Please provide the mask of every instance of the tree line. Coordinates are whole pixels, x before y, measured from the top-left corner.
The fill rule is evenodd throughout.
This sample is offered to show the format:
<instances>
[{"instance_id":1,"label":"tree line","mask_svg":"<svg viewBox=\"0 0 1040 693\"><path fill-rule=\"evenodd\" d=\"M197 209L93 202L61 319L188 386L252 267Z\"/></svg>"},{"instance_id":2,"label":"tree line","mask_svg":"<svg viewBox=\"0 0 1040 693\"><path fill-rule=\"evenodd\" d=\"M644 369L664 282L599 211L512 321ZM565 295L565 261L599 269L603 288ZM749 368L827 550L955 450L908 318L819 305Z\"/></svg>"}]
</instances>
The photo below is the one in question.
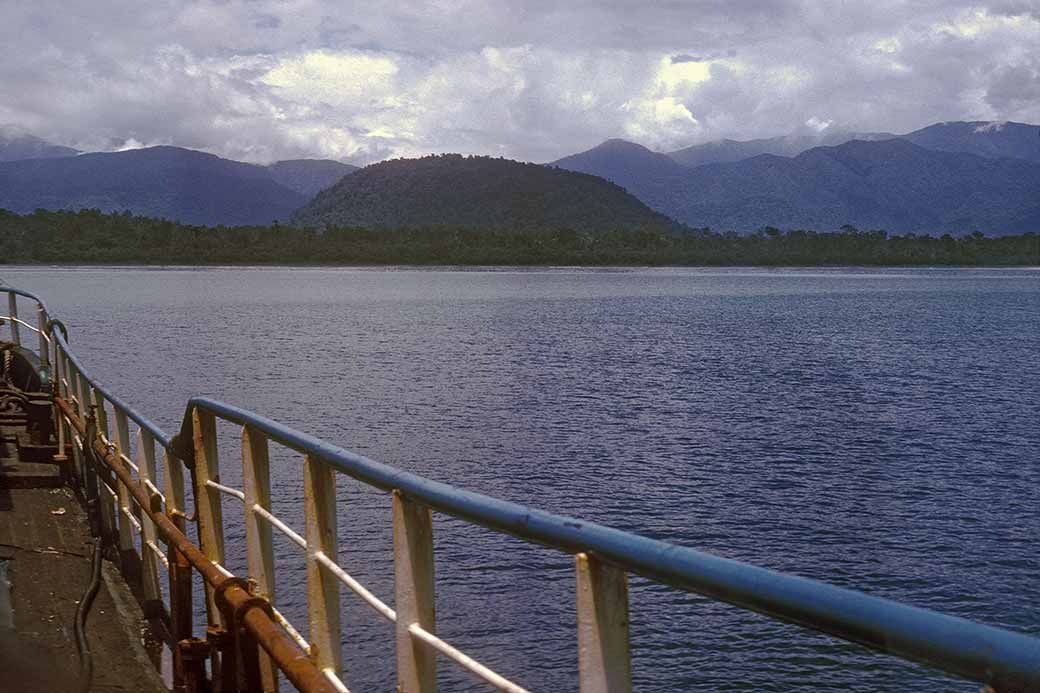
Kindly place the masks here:
<instances>
[{"instance_id":1,"label":"tree line","mask_svg":"<svg viewBox=\"0 0 1040 693\"><path fill-rule=\"evenodd\" d=\"M105 213L95 210L43 211L21 216L0 209L0 264L139 264L172 265L315 264L338 265L596 265L787 266L861 265L870 266L931 265L991 266L1040 265L1040 235L1034 233L992 238L979 233L964 236L890 235L882 230L863 231L847 226L831 234L805 230L782 231L767 227L750 236L709 230L611 229L595 232L558 228L523 228L490 230L444 225L422 228L378 229L329 226L321 229L275 225L259 227L199 227L123 213Z\"/></svg>"}]
</instances>

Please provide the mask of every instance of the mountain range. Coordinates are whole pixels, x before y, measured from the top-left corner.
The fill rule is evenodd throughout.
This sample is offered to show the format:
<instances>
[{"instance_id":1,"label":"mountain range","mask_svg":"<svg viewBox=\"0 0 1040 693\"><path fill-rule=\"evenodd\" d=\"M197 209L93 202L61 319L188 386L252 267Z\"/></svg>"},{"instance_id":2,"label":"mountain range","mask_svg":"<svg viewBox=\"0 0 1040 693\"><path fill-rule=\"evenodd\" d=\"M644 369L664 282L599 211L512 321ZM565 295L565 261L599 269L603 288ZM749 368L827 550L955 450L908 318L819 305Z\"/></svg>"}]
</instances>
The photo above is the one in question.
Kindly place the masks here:
<instances>
[{"instance_id":1,"label":"mountain range","mask_svg":"<svg viewBox=\"0 0 1040 693\"><path fill-rule=\"evenodd\" d=\"M1038 126L1012 122L992 122L974 121L937 123L903 135L881 132L857 132L826 129L819 133L786 135L777 137L743 141L724 139L688 147L668 153L668 157L685 166L692 167L712 163L724 163L738 161L764 154L792 157L817 146L836 146L852 140L879 141L900 138L926 148L944 151L971 153L992 158L999 157L1023 158L1040 162L1040 139Z\"/></svg>"},{"instance_id":2,"label":"mountain range","mask_svg":"<svg viewBox=\"0 0 1040 693\"><path fill-rule=\"evenodd\" d=\"M609 140L590 150L558 160L550 165L606 178L627 189L656 210L690 226L746 232L769 226L833 231L846 224L862 228L880 228L899 233L965 233L978 230L995 236L1040 229L1040 127L1016 123L940 123L896 138L873 132L873 141L854 139L832 146L816 146L789 157L765 152L739 159L735 145L700 145L700 161L708 161L711 151L724 160L692 166L683 165L675 158L623 140ZM778 148L781 138L734 143L746 154L762 147ZM806 142L792 137L782 146L799 147ZM689 162L692 148L680 150Z\"/></svg>"},{"instance_id":3,"label":"mountain range","mask_svg":"<svg viewBox=\"0 0 1040 693\"><path fill-rule=\"evenodd\" d=\"M751 231L766 226L826 230L835 230L847 224L863 229L883 229L898 233L960 233L980 231L992 236L1040 230L1040 163L1008 158L992 159L969 154L929 150L898 138L880 142L850 141L838 146L813 148L793 157L762 155L744 161L696 167L685 176L670 211L672 217L694 225L723 230ZM695 195L681 193L693 190Z\"/></svg>"},{"instance_id":4,"label":"mountain range","mask_svg":"<svg viewBox=\"0 0 1040 693\"><path fill-rule=\"evenodd\" d=\"M285 222L317 193L357 168L339 162L323 160L298 160L278 162L266 167L229 160L198 151L168 146L159 146L120 152L19 160L0 163L0 207L19 213L29 213L38 208L73 210L93 207L105 211L124 211L198 225L266 225L276 221Z\"/></svg>"},{"instance_id":5,"label":"mountain range","mask_svg":"<svg viewBox=\"0 0 1040 693\"><path fill-rule=\"evenodd\" d=\"M739 161L763 154L791 157L809 149L820 146L835 146L851 140L876 141L896 138L895 134L872 132L859 133L846 131L832 131L828 129L820 133L808 134L795 134L743 141L728 139L715 140L702 144L690 146L667 154L669 158L684 166L691 167L713 163L725 163Z\"/></svg>"},{"instance_id":6,"label":"mountain range","mask_svg":"<svg viewBox=\"0 0 1040 693\"><path fill-rule=\"evenodd\" d=\"M460 224L488 228L526 228L540 224L584 229L672 225L664 216L691 227L746 232L770 226L828 231L849 224L861 228L883 228L894 233L982 233L998 235L1040 230L1040 127L1021 123L942 122L905 134L832 131L744 141L722 140L663 154L617 138L544 166L480 157L445 156L383 162L360 169L332 160L297 159L263 166L233 161L193 150L166 146L118 152L86 154L42 140L19 129L0 126L0 207L24 214L39 208L123 211L201 225L266 225L276 221L313 225L330 223L379 227Z\"/></svg>"}]
</instances>

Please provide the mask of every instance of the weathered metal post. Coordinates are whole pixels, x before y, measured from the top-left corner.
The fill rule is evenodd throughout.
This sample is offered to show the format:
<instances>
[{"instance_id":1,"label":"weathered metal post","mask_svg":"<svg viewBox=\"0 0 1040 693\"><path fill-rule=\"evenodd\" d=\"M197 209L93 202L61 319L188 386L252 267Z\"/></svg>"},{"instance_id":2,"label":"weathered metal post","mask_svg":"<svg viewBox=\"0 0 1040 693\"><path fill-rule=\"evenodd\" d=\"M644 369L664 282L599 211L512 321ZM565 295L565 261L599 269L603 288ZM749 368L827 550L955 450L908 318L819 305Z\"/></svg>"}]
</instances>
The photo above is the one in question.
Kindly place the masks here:
<instances>
[{"instance_id":1,"label":"weathered metal post","mask_svg":"<svg viewBox=\"0 0 1040 693\"><path fill-rule=\"evenodd\" d=\"M337 556L336 483L334 471L319 459L307 454L304 463L304 481L307 557L308 616L312 658L319 669L333 672L338 678L341 670L341 663L339 581L319 562L318 555L322 554L335 561Z\"/></svg>"},{"instance_id":2,"label":"weathered metal post","mask_svg":"<svg viewBox=\"0 0 1040 693\"><path fill-rule=\"evenodd\" d=\"M81 444L80 452L83 468L83 489L87 507L88 517L91 527L91 534L96 537L104 538L104 529L101 514L98 485L99 481L96 467L93 462L92 442L95 435L96 425L95 407L91 405L85 421L85 429Z\"/></svg>"},{"instance_id":3,"label":"weathered metal post","mask_svg":"<svg viewBox=\"0 0 1040 693\"><path fill-rule=\"evenodd\" d=\"M269 511L271 507L270 494L269 454L267 438L263 434L244 426L241 435L241 450L242 454L247 564L248 577L255 583L257 594L266 598L271 604L275 604L275 568L271 526L266 521L262 521L254 509L258 506ZM278 691L278 670L266 652L260 651L258 664L261 672L263 691Z\"/></svg>"},{"instance_id":4,"label":"weathered metal post","mask_svg":"<svg viewBox=\"0 0 1040 693\"><path fill-rule=\"evenodd\" d=\"M585 553L578 553L576 558L579 669L580 693L631 693L631 664L629 648L629 625L627 580L625 572L600 562Z\"/></svg>"},{"instance_id":5,"label":"weathered metal post","mask_svg":"<svg viewBox=\"0 0 1040 693\"><path fill-rule=\"evenodd\" d=\"M66 355L64 360L67 383L67 397L75 414L84 420L86 419L79 393L79 381L78 370L74 368ZM80 446L75 443L78 435L72 426L68 425L69 436L68 441L72 448L73 460L73 466L80 489L85 494L86 487L85 468L85 460Z\"/></svg>"},{"instance_id":6,"label":"weathered metal post","mask_svg":"<svg viewBox=\"0 0 1040 693\"><path fill-rule=\"evenodd\" d=\"M216 432L216 420L213 414L197 407L192 411L194 450L193 476L199 540L203 554L211 563L224 564L224 540L221 499L219 490L207 484L208 480L220 484L219 465ZM226 619L218 606L214 588L207 582L205 586L208 619L207 640L213 647L211 673L213 682L221 681L226 668L224 660L227 649Z\"/></svg>"},{"instance_id":7,"label":"weathered metal post","mask_svg":"<svg viewBox=\"0 0 1040 693\"><path fill-rule=\"evenodd\" d=\"M249 693L272 690L264 684L259 658L260 648L256 640L245 626L244 623L238 622L235 627L236 652L241 676L238 682L241 691L248 691Z\"/></svg>"},{"instance_id":8,"label":"weathered metal post","mask_svg":"<svg viewBox=\"0 0 1040 693\"><path fill-rule=\"evenodd\" d=\"M404 693L434 693L436 689L436 652L414 639L408 628L414 623L431 634L435 634L435 596L433 543L431 514L428 508L410 501L395 489L393 496L393 525L395 580L396 644L399 692Z\"/></svg>"},{"instance_id":9,"label":"weathered metal post","mask_svg":"<svg viewBox=\"0 0 1040 693\"><path fill-rule=\"evenodd\" d=\"M192 623L193 617L192 594L192 568L187 558L170 542L168 550L171 633L174 644L174 689L177 693L193 691L200 672L204 682L204 665L198 666L193 658L200 649L200 644L192 642ZM164 488L166 499L166 514L180 532L184 533L186 529L183 472L180 460L171 457L167 451L164 455ZM208 648L201 659L208 658Z\"/></svg>"},{"instance_id":10,"label":"weathered metal post","mask_svg":"<svg viewBox=\"0 0 1040 693\"><path fill-rule=\"evenodd\" d=\"M12 340L16 345L21 346L20 335L17 311L17 298L15 293L8 293L9 313L9 324Z\"/></svg>"},{"instance_id":11,"label":"weathered metal post","mask_svg":"<svg viewBox=\"0 0 1040 693\"><path fill-rule=\"evenodd\" d=\"M71 476L67 464L66 446L67 436L67 424L64 417L55 403L53 409L53 418L56 425L56 435L57 451L53 458L54 462L60 465L63 474L68 482ZM69 394L65 377L67 370L62 353L56 339L52 339L54 346L54 352L53 356L54 370L52 381L52 392L54 396L69 400Z\"/></svg>"},{"instance_id":12,"label":"weathered metal post","mask_svg":"<svg viewBox=\"0 0 1040 693\"><path fill-rule=\"evenodd\" d=\"M98 486L100 511L104 541L106 545L111 546L117 543L117 525L116 508L117 498L113 488L113 476L107 467L99 467L95 471L99 480ZM97 424L96 434L111 442L108 423L108 416L105 407L105 399L101 392L85 381L81 373L81 378L89 395L87 401L93 406Z\"/></svg>"},{"instance_id":13,"label":"weathered metal post","mask_svg":"<svg viewBox=\"0 0 1040 693\"><path fill-rule=\"evenodd\" d=\"M48 318L46 312L42 306L37 307L39 356L43 367L49 371L50 361L49 357L50 351L50 341L47 335L47 324Z\"/></svg>"},{"instance_id":14,"label":"weathered metal post","mask_svg":"<svg viewBox=\"0 0 1040 693\"><path fill-rule=\"evenodd\" d=\"M86 417L91 410L91 400L89 387L86 379L80 370L77 367L76 374L76 388L78 392L80 415ZM81 460L85 466L90 466L92 459L90 455L84 455Z\"/></svg>"},{"instance_id":15,"label":"weathered metal post","mask_svg":"<svg viewBox=\"0 0 1040 693\"><path fill-rule=\"evenodd\" d=\"M141 540L142 584L147 616L154 616L161 606L162 598L160 583L160 575L158 535L155 523L147 511L141 514L142 535ZM137 436L137 456L138 474L142 482L151 490L156 474L154 438L151 433L139 428ZM158 495L151 491L154 509L161 510L161 502Z\"/></svg>"},{"instance_id":16,"label":"weathered metal post","mask_svg":"<svg viewBox=\"0 0 1040 693\"><path fill-rule=\"evenodd\" d=\"M219 465L216 434L216 420L212 413L196 408L192 412L195 456L194 467L195 489L199 539L203 553L211 562L222 564L224 560L224 540L220 492L206 483L211 480L220 484ZM216 603L213 588L207 584L206 588L208 621L211 626L223 626L223 617Z\"/></svg>"},{"instance_id":17,"label":"weathered metal post","mask_svg":"<svg viewBox=\"0 0 1040 693\"><path fill-rule=\"evenodd\" d=\"M204 640L191 638L177 642L177 650L175 655L179 664L178 668L181 673L181 680L179 684L175 681L174 692L179 693L208 693L211 689L206 672L206 662L210 655L210 644Z\"/></svg>"},{"instance_id":18,"label":"weathered metal post","mask_svg":"<svg viewBox=\"0 0 1040 693\"><path fill-rule=\"evenodd\" d=\"M130 518L133 513L134 507L129 489L120 480L116 479L117 500L119 509L117 516L118 536L118 544L123 570L124 578L130 573L136 573L138 559L134 545L134 528ZM116 456L125 456L129 459L130 451L130 442L128 418L124 412L116 408L115 412L116 430Z\"/></svg>"}]
</instances>

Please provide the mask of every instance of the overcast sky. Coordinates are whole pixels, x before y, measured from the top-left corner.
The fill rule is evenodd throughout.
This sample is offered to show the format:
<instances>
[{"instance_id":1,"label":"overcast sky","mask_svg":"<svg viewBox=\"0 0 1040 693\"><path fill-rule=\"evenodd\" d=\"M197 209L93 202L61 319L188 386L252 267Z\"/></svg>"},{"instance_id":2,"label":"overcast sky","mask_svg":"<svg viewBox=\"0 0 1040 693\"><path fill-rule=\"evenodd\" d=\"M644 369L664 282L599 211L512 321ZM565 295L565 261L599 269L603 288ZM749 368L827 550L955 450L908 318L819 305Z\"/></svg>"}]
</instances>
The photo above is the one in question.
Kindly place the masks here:
<instances>
[{"instance_id":1,"label":"overcast sky","mask_svg":"<svg viewBox=\"0 0 1040 693\"><path fill-rule=\"evenodd\" d=\"M0 0L0 124L13 124L52 141L89 150L168 144L198 148L228 157L259 162L296 157L330 157L357 163L434 152L484 153L542 162L593 146L608 137L623 137L663 151L722 137L743 139L826 128L904 132L941 120L1012 120L1040 123L1040 0L1005 0L974 5L960 0L903 2L684 1L468 1L202 0Z\"/></svg>"}]
</instances>

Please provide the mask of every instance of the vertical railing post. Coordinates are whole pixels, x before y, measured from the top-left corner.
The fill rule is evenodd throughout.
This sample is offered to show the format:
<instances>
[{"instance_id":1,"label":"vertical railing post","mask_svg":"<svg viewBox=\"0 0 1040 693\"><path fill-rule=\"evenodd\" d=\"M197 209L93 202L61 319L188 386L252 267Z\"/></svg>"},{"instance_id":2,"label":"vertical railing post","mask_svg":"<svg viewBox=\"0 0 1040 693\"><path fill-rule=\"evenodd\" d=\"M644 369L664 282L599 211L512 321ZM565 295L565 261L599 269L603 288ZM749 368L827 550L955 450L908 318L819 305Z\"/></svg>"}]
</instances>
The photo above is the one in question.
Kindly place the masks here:
<instances>
[{"instance_id":1,"label":"vertical railing post","mask_svg":"<svg viewBox=\"0 0 1040 693\"><path fill-rule=\"evenodd\" d=\"M402 693L433 693L436 689L436 653L421 642L414 639L408 629L415 623L431 634L435 632L434 560L431 513L427 507L411 502L398 491L393 492L393 528L395 576L396 648L398 675L398 690Z\"/></svg>"},{"instance_id":2,"label":"vertical railing post","mask_svg":"<svg viewBox=\"0 0 1040 693\"><path fill-rule=\"evenodd\" d=\"M576 558L579 671L580 693L631 693L631 664L629 648L629 623L627 578L625 572L600 562L585 553L578 553Z\"/></svg>"},{"instance_id":3,"label":"vertical railing post","mask_svg":"<svg viewBox=\"0 0 1040 693\"><path fill-rule=\"evenodd\" d=\"M88 415L91 402L89 387L86 379L83 375L81 371L77 368L75 372L75 385L79 402L79 415L84 418Z\"/></svg>"},{"instance_id":4,"label":"vertical railing post","mask_svg":"<svg viewBox=\"0 0 1040 693\"><path fill-rule=\"evenodd\" d=\"M309 640L313 649L312 656L318 669L329 670L338 677L341 672L341 662L339 582L318 560L318 554L322 554L334 561L338 558L336 504L336 482L334 470L318 458L306 454L304 465L304 503L306 527Z\"/></svg>"},{"instance_id":5,"label":"vertical railing post","mask_svg":"<svg viewBox=\"0 0 1040 693\"><path fill-rule=\"evenodd\" d=\"M48 368L50 364L50 342L47 336L47 315L45 310L41 304L37 309L38 336L39 352L39 356L43 367Z\"/></svg>"},{"instance_id":6,"label":"vertical railing post","mask_svg":"<svg viewBox=\"0 0 1040 693\"><path fill-rule=\"evenodd\" d=\"M57 451L53 458L54 462L61 465L62 471L68 481L69 475L66 452L67 432L65 418L55 403L53 407L53 418L56 425ZM58 343L56 339L51 339L54 347L53 360L53 378L52 387L54 393L68 401L68 390L65 378L67 371L65 362Z\"/></svg>"},{"instance_id":7,"label":"vertical railing post","mask_svg":"<svg viewBox=\"0 0 1040 693\"><path fill-rule=\"evenodd\" d=\"M75 388L77 392L79 415L85 420L89 416L91 409L90 397L89 390L86 379L78 368L74 372ZM90 464L90 459L89 455L81 455L81 462L83 466L81 472L85 475Z\"/></svg>"},{"instance_id":8,"label":"vertical railing post","mask_svg":"<svg viewBox=\"0 0 1040 693\"><path fill-rule=\"evenodd\" d=\"M219 490L208 485L206 481L220 482L216 432L216 420L213 414L197 407L192 412L193 423L195 459L194 472L199 538L202 551L211 562L223 564L224 559L224 540L221 499ZM223 626L224 618L215 601L214 589L207 583L206 587L208 620L211 627Z\"/></svg>"},{"instance_id":9,"label":"vertical railing post","mask_svg":"<svg viewBox=\"0 0 1040 693\"><path fill-rule=\"evenodd\" d=\"M117 518L119 549L124 562L133 561L135 550L133 538L134 528L127 514L133 514L134 507L129 488L117 477L115 481L117 489L117 495L119 510ZM115 416L117 433L116 438L116 456L124 455L129 459L130 453L130 442L128 418L124 412L116 407ZM144 551L142 547L142 556Z\"/></svg>"},{"instance_id":10,"label":"vertical railing post","mask_svg":"<svg viewBox=\"0 0 1040 693\"><path fill-rule=\"evenodd\" d=\"M98 488L99 492L100 514L105 542L112 543L116 541L117 533L117 525L116 510L117 496L112 488L113 482L113 473L105 466L101 466L96 470L99 480ZM89 402L94 405L97 425L97 434L105 440L111 441L108 419L104 396L94 387L88 385L90 396ZM89 445L94 442L88 441Z\"/></svg>"},{"instance_id":11,"label":"vertical railing post","mask_svg":"<svg viewBox=\"0 0 1040 693\"><path fill-rule=\"evenodd\" d=\"M13 342L19 346L21 345L20 336L19 325L17 321L17 298L15 293L8 293L9 313L10 321L9 319L10 330Z\"/></svg>"},{"instance_id":12,"label":"vertical railing post","mask_svg":"<svg viewBox=\"0 0 1040 693\"><path fill-rule=\"evenodd\" d=\"M255 582L257 592L273 605L275 601L275 568L271 526L259 517L254 508L258 506L271 511L268 439L263 434L244 426L241 435L241 443L243 474L247 568L249 578ZM264 691L278 691L278 669L265 651L260 651L259 663Z\"/></svg>"},{"instance_id":13,"label":"vertical railing post","mask_svg":"<svg viewBox=\"0 0 1040 693\"><path fill-rule=\"evenodd\" d=\"M80 393L78 369L73 368L67 356L65 362L69 393L70 398L75 396L75 400L72 404L73 409L77 415L85 421L87 416L84 410L82 397ZM80 445L76 444L78 433L69 427L69 441L72 445L73 451L73 466L75 470L79 487L86 493L86 477L85 460Z\"/></svg>"},{"instance_id":14,"label":"vertical railing post","mask_svg":"<svg viewBox=\"0 0 1040 693\"><path fill-rule=\"evenodd\" d=\"M175 691L190 690L191 681L198 680L198 668L190 655L199 648L198 643L192 643L192 622L193 618L192 595L192 569L190 564L171 542L168 548L170 606L171 627L174 650L173 682ZM164 456L164 489L167 515L183 534L186 530L185 512L186 508L182 462L165 451Z\"/></svg>"},{"instance_id":15,"label":"vertical railing post","mask_svg":"<svg viewBox=\"0 0 1040 693\"><path fill-rule=\"evenodd\" d=\"M142 578L143 593L148 607L147 615L161 604L162 596L160 584L160 562L156 552L159 548L156 526L149 512L141 512L140 517L142 529L141 544ZM151 433L139 428L137 436L137 461L139 478L146 486L150 497L154 497L154 492L147 484L156 478L156 471L154 439Z\"/></svg>"},{"instance_id":16,"label":"vertical railing post","mask_svg":"<svg viewBox=\"0 0 1040 693\"><path fill-rule=\"evenodd\" d=\"M78 383L78 369L74 367L68 355L64 354L63 359L67 396L71 403L74 412L85 419ZM69 425L67 429L67 442L73 447L73 468L76 474L78 482L82 488L84 481L84 459L80 453L79 446L75 445L78 433Z\"/></svg>"}]
</instances>

